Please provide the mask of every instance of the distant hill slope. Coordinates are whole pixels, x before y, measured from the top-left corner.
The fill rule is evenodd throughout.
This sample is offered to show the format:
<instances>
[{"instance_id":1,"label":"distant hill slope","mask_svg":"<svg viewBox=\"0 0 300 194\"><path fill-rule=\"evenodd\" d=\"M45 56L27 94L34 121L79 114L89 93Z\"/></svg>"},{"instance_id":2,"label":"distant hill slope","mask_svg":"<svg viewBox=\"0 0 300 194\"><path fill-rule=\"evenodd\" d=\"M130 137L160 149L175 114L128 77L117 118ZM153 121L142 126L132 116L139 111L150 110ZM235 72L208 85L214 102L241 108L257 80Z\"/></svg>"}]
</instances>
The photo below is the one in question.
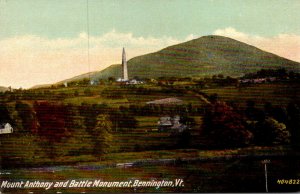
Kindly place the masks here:
<instances>
[{"instance_id":1,"label":"distant hill slope","mask_svg":"<svg viewBox=\"0 0 300 194\"><path fill-rule=\"evenodd\" d=\"M275 69L281 67L298 72L300 72L300 63L295 62L261 50L255 47L235 40L230 38L219 36L205 36L200 38L183 43L168 47L157 52L135 57L128 61L128 73L130 78L136 76L144 78L155 78L164 76L191 77L196 77L206 75L222 74L226 76L240 76L246 73L255 72L263 68L268 69ZM99 72L93 72L91 76L92 79L105 79L111 76L116 78L121 77L121 65L113 65ZM69 80L75 80L79 78L88 77L87 74L85 75L78 76Z\"/></svg>"},{"instance_id":2,"label":"distant hill slope","mask_svg":"<svg viewBox=\"0 0 300 194\"><path fill-rule=\"evenodd\" d=\"M95 75L100 73L100 71L98 72L92 72L79 75L65 80L52 84L45 84L35 85L29 89L33 89L44 88L51 87L52 85L54 86L60 84L62 84L66 82L69 82L77 80L82 80L86 78L89 78L89 76L97 76Z\"/></svg>"},{"instance_id":3,"label":"distant hill slope","mask_svg":"<svg viewBox=\"0 0 300 194\"><path fill-rule=\"evenodd\" d=\"M0 87L0 92L4 92L9 90L9 88L1 86Z\"/></svg>"},{"instance_id":4,"label":"distant hill slope","mask_svg":"<svg viewBox=\"0 0 300 194\"><path fill-rule=\"evenodd\" d=\"M98 76L98 75L101 71L97 72L92 72L79 75L72 78L61 81L55 84L61 84L63 83L72 81L77 80L81 80L85 78L89 78L91 75L91 79L93 76L94 78ZM110 68L112 66L111 64Z\"/></svg>"},{"instance_id":5,"label":"distant hill slope","mask_svg":"<svg viewBox=\"0 0 300 194\"><path fill-rule=\"evenodd\" d=\"M47 88L52 86L54 84L42 84L38 85L35 85L28 89L34 89L43 88Z\"/></svg>"}]
</instances>

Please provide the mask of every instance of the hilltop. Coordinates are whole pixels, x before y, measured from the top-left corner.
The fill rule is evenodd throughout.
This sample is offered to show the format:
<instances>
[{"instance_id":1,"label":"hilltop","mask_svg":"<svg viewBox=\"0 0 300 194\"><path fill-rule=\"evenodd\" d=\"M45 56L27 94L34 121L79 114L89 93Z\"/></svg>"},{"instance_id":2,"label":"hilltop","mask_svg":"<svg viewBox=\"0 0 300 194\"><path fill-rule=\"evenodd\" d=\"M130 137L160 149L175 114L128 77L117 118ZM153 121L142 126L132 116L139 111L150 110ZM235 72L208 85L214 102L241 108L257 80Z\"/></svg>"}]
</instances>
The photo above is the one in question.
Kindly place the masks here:
<instances>
[{"instance_id":1,"label":"hilltop","mask_svg":"<svg viewBox=\"0 0 300 194\"><path fill-rule=\"evenodd\" d=\"M128 62L129 77L132 78L136 76L143 78L154 78L166 76L169 77L173 76L180 77L196 77L209 75L222 74L226 76L241 76L247 73L255 72L261 69L276 69L282 67L290 71L300 72L300 63L292 61L244 43L233 39L221 36L205 36L190 41L168 47L156 52L132 58ZM120 65L112 65L107 68L98 72L91 72L91 79L106 79L109 77L121 78L121 69ZM65 81L69 81L87 78L89 74L84 74L67 80Z\"/></svg>"},{"instance_id":2,"label":"hilltop","mask_svg":"<svg viewBox=\"0 0 300 194\"><path fill-rule=\"evenodd\" d=\"M0 92L4 92L9 90L9 88L1 86L0 87Z\"/></svg>"}]
</instances>

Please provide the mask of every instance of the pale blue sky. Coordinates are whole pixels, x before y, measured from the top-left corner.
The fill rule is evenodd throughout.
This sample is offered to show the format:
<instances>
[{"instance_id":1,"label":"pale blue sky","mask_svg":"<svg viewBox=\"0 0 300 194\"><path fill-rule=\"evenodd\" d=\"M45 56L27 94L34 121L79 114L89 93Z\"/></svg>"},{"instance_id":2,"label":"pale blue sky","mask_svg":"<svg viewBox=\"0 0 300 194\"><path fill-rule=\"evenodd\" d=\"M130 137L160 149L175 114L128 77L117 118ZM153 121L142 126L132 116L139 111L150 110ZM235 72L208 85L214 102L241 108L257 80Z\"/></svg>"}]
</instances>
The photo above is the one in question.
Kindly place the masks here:
<instances>
[{"instance_id":1,"label":"pale blue sky","mask_svg":"<svg viewBox=\"0 0 300 194\"><path fill-rule=\"evenodd\" d=\"M272 36L283 33L294 34L300 34L300 0L89 0L90 34L96 36L104 34L113 29L117 31L126 33L130 32L137 36L151 36L156 37L169 36L177 38L182 38L190 34L202 35L211 34L217 29L232 27L248 34L264 36ZM81 32L86 31L86 0L0 0L0 39L13 36L28 34L37 35L50 38L69 37L75 37Z\"/></svg>"}]
</instances>

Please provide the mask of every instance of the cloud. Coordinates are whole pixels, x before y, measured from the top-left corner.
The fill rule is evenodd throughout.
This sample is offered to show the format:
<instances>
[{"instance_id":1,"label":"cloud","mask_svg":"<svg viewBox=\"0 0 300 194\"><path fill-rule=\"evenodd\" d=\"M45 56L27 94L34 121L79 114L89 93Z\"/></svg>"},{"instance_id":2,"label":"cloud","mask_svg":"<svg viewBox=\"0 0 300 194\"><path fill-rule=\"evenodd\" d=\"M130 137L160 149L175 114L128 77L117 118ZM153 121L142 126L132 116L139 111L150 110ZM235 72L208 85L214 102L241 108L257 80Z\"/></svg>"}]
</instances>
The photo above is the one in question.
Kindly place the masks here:
<instances>
[{"instance_id":1,"label":"cloud","mask_svg":"<svg viewBox=\"0 0 300 194\"><path fill-rule=\"evenodd\" d=\"M88 36L86 32L81 32L77 37L71 38L64 38L52 39L31 35L13 37L0 40L0 86L11 86L17 88L21 87L26 88L39 84L53 83L87 72L101 70L112 64L120 63L122 48L125 47L127 52L127 58L129 59L136 56L156 51L165 47L195 38L195 35L190 35L183 39L177 39L170 37L155 38L153 37L136 37L131 33L120 33L113 30L100 36ZM89 47L90 65L88 65L88 39L89 41Z\"/></svg>"},{"instance_id":2,"label":"cloud","mask_svg":"<svg viewBox=\"0 0 300 194\"><path fill-rule=\"evenodd\" d=\"M231 27L230 27L223 29L219 29L215 30L214 34L217 35L228 36L237 38L242 39L244 39L248 37L248 35L244 33L240 32L239 32L235 29Z\"/></svg>"},{"instance_id":3,"label":"cloud","mask_svg":"<svg viewBox=\"0 0 300 194\"><path fill-rule=\"evenodd\" d=\"M261 49L278 55L292 60L300 62L300 37L299 35L291 34L280 34L276 36L270 37L255 36L240 32L235 29L231 27L230 27L223 29L219 29L214 32L215 35L219 35L229 37L246 43L257 47Z\"/></svg>"}]
</instances>

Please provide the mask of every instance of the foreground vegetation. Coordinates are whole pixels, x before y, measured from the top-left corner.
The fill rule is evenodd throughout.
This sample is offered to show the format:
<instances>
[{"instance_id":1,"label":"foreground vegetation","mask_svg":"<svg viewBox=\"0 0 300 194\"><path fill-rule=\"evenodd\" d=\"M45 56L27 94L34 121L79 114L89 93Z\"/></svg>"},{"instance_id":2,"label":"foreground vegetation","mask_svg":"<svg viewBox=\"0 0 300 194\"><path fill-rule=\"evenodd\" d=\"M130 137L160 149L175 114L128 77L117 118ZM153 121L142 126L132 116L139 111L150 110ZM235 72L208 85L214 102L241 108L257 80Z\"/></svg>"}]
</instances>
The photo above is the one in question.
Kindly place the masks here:
<instances>
[{"instance_id":1,"label":"foreground vegetation","mask_svg":"<svg viewBox=\"0 0 300 194\"><path fill-rule=\"evenodd\" d=\"M277 181L283 179L299 179L299 150L300 128L299 75L279 70L277 71L261 71L239 79L218 75L202 78L188 78L162 77L156 80L147 79L143 85L128 85L115 82L113 78L98 81L98 85L89 85L89 80L69 82L67 87L62 84L49 87L25 90L19 89L0 93L0 121L4 123L8 122L14 127L14 133L0 135L0 147L1 180L29 180L66 181L71 179L82 180L126 181L135 179L146 180L171 180L179 178L184 180L185 187L165 188L53 188L49 190L39 189L2 189L6 193L41 192L45 193L62 192L66 193L93 192L236 192L265 192L265 174L263 160L270 160L268 167L269 192L292 192L299 191L299 185L280 185ZM171 130L158 131L158 122L161 117L180 115L180 122L188 127L185 131ZM182 100L181 104L146 104L150 101L170 97ZM275 75L276 80L263 83L241 83L240 79L255 79L268 76Z\"/></svg>"},{"instance_id":2,"label":"foreground vegetation","mask_svg":"<svg viewBox=\"0 0 300 194\"><path fill-rule=\"evenodd\" d=\"M257 84L240 84L238 79L217 75L210 78L184 78L166 77L155 80L149 80L143 85L128 85L115 82L113 78L105 80L99 80L99 85L89 85L88 80L84 80L77 82L70 82L67 88L63 85L54 85L49 88L42 88L26 90L20 89L1 93L0 121L11 123L14 129L14 133L1 135L1 162L3 168L22 166L28 166L49 164L53 165L100 160L115 160L124 153L133 152L143 152L153 150L196 149L230 149L251 146L257 146L292 145L294 150L299 144L299 122L300 118L299 101L299 75L294 73L288 73L282 70L270 72L276 75L277 81ZM180 122L189 128L183 132L171 131L158 132L157 122L161 116L181 115ZM175 105L150 105L145 102L168 97L180 98L184 103ZM268 75L268 70L245 76L249 79Z\"/></svg>"},{"instance_id":3,"label":"foreground vegetation","mask_svg":"<svg viewBox=\"0 0 300 194\"><path fill-rule=\"evenodd\" d=\"M277 180L294 178L299 177L299 157L290 158L289 154L287 154L288 149L278 147L276 148L257 148L212 151L186 150L148 152L121 154L117 155L119 162L132 161L132 157L145 158L150 154L156 157L161 156L177 156L187 158L197 156L208 160L194 161L183 160L178 158L172 163L157 163L154 165L148 164L129 167L121 167L117 168L111 167L106 167L104 162L95 162L84 163L74 166L66 166L10 170L8 174L2 173L2 180L39 180L56 181L79 180L91 180L100 179L104 181L126 181L138 179L147 181L150 180L173 180L179 178L183 178L185 186L174 188L163 187L157 188L153 187L127 188L52 188L48 190L40 189L3 189L2 191L6 193L42 192L47 193L59 192L68 193L93 192L99 193L100 192L159 192L157 193L166 192L265 192L265 183L263 159L270 159L271 163L268 166L268 184L269 192L294 192L299 191L299 185L282 185L277 183ZM114 154L107 154L111 157L115 160ZM251 156L246 158L238 157L243 155ZM264 157L254 157L253 153ZM223 159L215 158L219 156L223 157ZM228 156L237 156L229 159ZM270 153L278 156L272 157Z\"/></svg>"}]
</instances>

